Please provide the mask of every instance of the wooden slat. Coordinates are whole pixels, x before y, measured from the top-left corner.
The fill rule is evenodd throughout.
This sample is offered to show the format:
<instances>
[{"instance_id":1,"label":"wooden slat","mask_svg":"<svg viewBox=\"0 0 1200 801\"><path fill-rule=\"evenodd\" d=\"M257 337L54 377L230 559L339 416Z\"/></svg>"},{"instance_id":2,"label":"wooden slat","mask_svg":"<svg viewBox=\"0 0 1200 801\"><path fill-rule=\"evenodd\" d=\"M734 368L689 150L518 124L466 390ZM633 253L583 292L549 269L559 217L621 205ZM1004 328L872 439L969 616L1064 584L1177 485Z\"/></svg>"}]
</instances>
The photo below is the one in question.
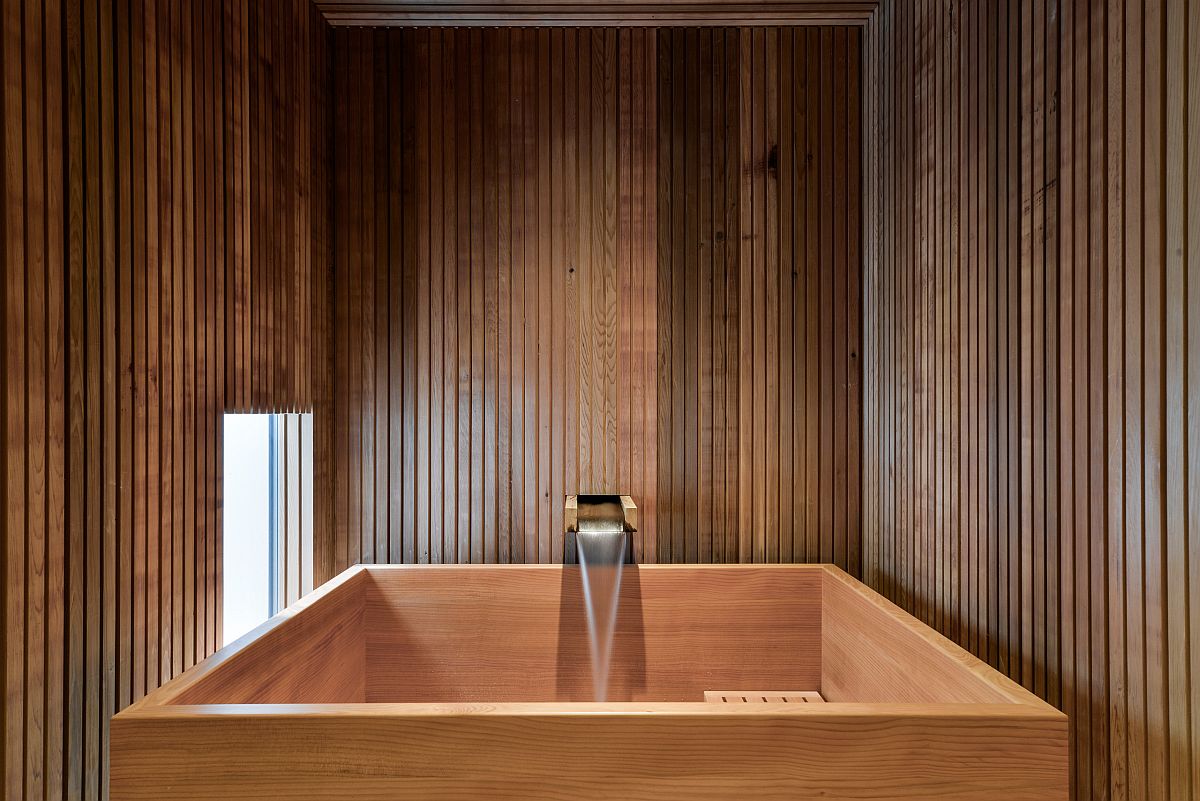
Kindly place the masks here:
<instances>
[{"instance_id":1,"label":"wooden slat","mask_svg":"<svg viewBox=\"0 0 1200 801\"><path fill-rule=\"evenodd\" d=\"M814 281L858 270L847 258L846 231L859 229L858 218L846 219L848 188L837 189L843 201L839 215L816 194L805 194L818 174L830 189L846 187L848 154L858 152L857 123L847 128L845 118L858 116L858 103L839 106L843 123L796 127L791 92L783 99L780 87L811 86L814 99L859 91L850 88L846 70L835 69L832 33L815 28L806 40L825 44L789 62L781 57L780 30L741 34L751 49L736 58L728 47L725 64L743 70L743 84L718 71L699 31L671 34L685 49L671 58L671 72L659 69L659 92L684 96L666 107L665 129L678 170L659 182L677 219L699 230L671 229L668 218L659 218L672 250L659 253L660 270L670 265L676 285L700 294L672 299L668 319L688 321L671 340L669 363L684 366L668 385L668 398L685 400L668 416L661 411L659 426L671 435L656 456L674 480L657 488L658 524L710 543L698 549L685 536L658 558L670 560L780 560L837 560L856 573L860 567L846 562L848 541L858 542L858 527L841 526L839 553L818 551L819 531L833 532L835 492L821 493L816 465L811 486L796 478L797 461L779 442L779 432L810 426L813 437L841 422L839 466L843 472L839 524L857 507L857 494L846 491L846 472L857 457L845 448L850 428L857 438L859 419L849 414L849 393L830 394L825 423L814 405L819 396L783 397L792 385L819 390L826 378L797 370L790 341L833 352L837 341L841 380L857 379L858 328L848 329L847 302L837 317L815 321L829 305L813 298L806 289L809 272ZM804 251L783 260L782 240L799 221L831 221L838 217L842 244L840 268L803 242ZM689 147L699 131L697 150L711 151L715 141L724 141L722 156L731 166L694 184L688 168L695 160ZM723 523L733 552L712 552L709 503L730 509L742 523ZM712 187L725 195L721 225L708 209ZM740 243L720 262L704 251L724 242ZM827 87L806 75L823 63L835 78ZM834 467L833 439L811 451ZM722 285L724 315L711 313L717 292L707 287ZM833 143L844 128L854 138L835 154ZM729 219L739 220L746 233L730 238ZM712 365L717 342L726 358L719 371ZM726 402L700 408L692 393L707 404L715 392ZM716 115L708 104L714 95L727 104ZM822 529L813 513L827 509L829 525ZM745 324L743 343L728 328ZM737 42L737 31L729 31L725 41ZM705 420L721 408L724 419ZM705 243L699 252L689 248L692 241ZM786 302L779 296L785 281L788 287ZM700 469L717 457L721 465ZM729 109L744 109L731 121ZM703 160L721 170L712 156ZM727 441L726 431L741 432Z\"/></svg>"},{"instance_id":2,"label":"wooden slat","mask_svg":"<svg viewBox=\"0 0 1200 801\"><path fill-rule=\"evenodd\" d=\"M336 120L389 107L394 126L413 133L414 146L360 148L349 124L334 155L339 176L354 176L334 186L335 209L354 208L355 192L372 175L399 175L402 193L364 198L363 216L336 213L334 258L349 267L360 227L382 210L383 218L403 220L393 231L403 233L399 250L371 251L363 268L392 288L391 310L373 337L376 347L400 347L391 384L405 402L372 409L358 402L374 396L386 374L358 372L351 360L332 363L332 385L350 389L333 395L325 415L399 436L403 432L438 431L435 449L418 437L409 446L367 466L336 442L331 451L317 451L334 475L343 475L338 465L350 459L349 485L335 487L337 523L330 530L375 544L388 519L356 510L377 480L380 487L404 488L390 503L405 516L392 520L393 535L404 532L404 549L361 554L370 561L557 561L562 559L561 502L552 499L578 491L577 483L616 481L619 443L638 436L637 452L656 451L654 422L648 422L646 395L656 383L635 380L654 360L644 352L656 329L654 306L646 306L644 282L655 280L640 257L653 230L620 209L631 201L641 216L650 175L625 156L627 151L642 160L653 128L636 124L635 107L647 110L646 86L655 79L637 42L642 35L612 31L414 32L404 37L430 36L431 47L412 59L401 49L401 38L377 39L373 52L345 44L356 32L338 32L335 59ZM406 60L404 82L369 93L353 91L380 59ZM345 316L332 347L360 353L367 331ZM382 285L335 284L335 308ZM425 294L438 293L440 313L422 314ZM438 131L427 146L431 157L417 158L423 130ZM497 162L493 137L503 134L507 159ZM641 388L631 396L618 390L618 376ZM409 141L408 134L374 139L379 144ZM555 170L552 165L575 158L575 170ZM428 252L433 274L416 263ZM568 68L565 48L581 54ZM513 98L501 109L491 101L497 97ZM441 464L425 473L435 452ZM411 86L417 102L403 101ZM436 542L417 551L410 543ZM631 58L642 53L639 70Z\"/></svg>"},{"instance_id":3,"label":"wooden slat","mask_svg":"<svg viewBox=\"0 0 1200 801\"><path fill-rule=\"evenodd\" d=\"M6 4L3 21L4 118L3 357L4 612L3 667L6 719L1 776L5 798L106 798L109 719L115 712L213 651L220 642L221 412L251 406L246 379L258 375L248 336L264 330L249 307L250 139L266 139L271 131L258 128L252 138L247 119L252 66L257 80L266 74L249 60L250 33L263 34L246 3L220 0L179 6L160 0L124 0L115 4L81 0ZM304 253L293 272L276 274L290 289L274 298L294 349L273 359L305 362L311 337L300 335L310 294ZM285 407L312 404L301 368L289 362L280 373L291 377L274 401ZM310 250L300 199L287 206L294 219L279 253ZM316 10L298 0L285 24L291 37L326 26ZM293 152L324 153L322 122L314 139L292 135ZM294 195L317 204L324 217L323 193L294 178ZM289 103L300 104L302 84L292 75L286 84ZM279 206L255 185L263 213Z\"/></svg>"},{"instance_id":4,"label":"wooden slat","mask_svg":"<svg viewBox=\"0 0 1200 801\"><path fill-rule=\"evenodd\" d=\"M1200 172L1200 54L1194 44L1200 41L1200 10L1194 5L1187 5L1187 32L1186 65L1176 64L1181 74L1185 74L1186 119L1180 121L1184 125L1186 146L1186 192L1188 213L1185 222L1185 253L1189 254L1189 261L1185 268L1186 282L1186 374L1188 378L1184 398L1187 427L1185 438L1188 482L1186 488L1186 533L1176 532L1175 537L1182 538L1186 536L1189 580L1200 573L1200 473L1196 466L1200 458L1200 389L1192 385L1192 376L1200 375L1200 314L1194 313L1200 306L1200 281L1193 281L1195 270L1190 261L1191 254L1200 253L1200 183L1194 179ZM1200 759L1196 754L1196 744L1200 743L1200 711L1194 703L1196 692L1196 677L1200 675L1200 622L1189 582L1188 609L1188 674L1191 678L1190 739L1192 749L1190 788L1193 795L1200 790ZM1169 161L1168 170L1176 164Z\"/></svg>"},{"instance_id":5,"label":"wooden slat","mask_svg":"<svg viewBox=\"0 0 1200 801\"><path fill-rule=\"evenodd\" d=\"M820 693L816 691L777 691L735 690L733 691L704 691L705 701L715 703L825 703Z\"/></svg>"},{"instance_id":6,"label":"wooden slat","mask_svg":"<svg viewBox=\"0 0 1200 801\"><path fill-rule=\"evenodd\" d=\"M584 489L640 492L646 522L634 546L642 561L831 560L860 572L858 475L860 250L850 234L861 226L856 160L861 144L857 35L818 28L799 62L789 56L792 30L671 29L658 32L607 30L413 31L389 39L348 30L335 32L335 125L335 209L364 209L335 216L335 272L349 274L334 285L335 305L378 312L334 327L334 352L376 354L376 368L360 372L354 359L333 362L333 400L316 424L362 426L363 438L315 455L350 484L337 487L336 522L326 529L370 547L347 561L561 561L561 497ZM435 281L422 260L427 249L442 264L441 316L420 312ZM444 373L440 402L433 402L424 352L439 337ZM792 428L811 437L809 483L796 480ZM375 120L385 103L400 136L358 131L348 119ZM427 460L420 431L442 431L441 470L424 475ZM799 72L814 112L796 125L791 88ZM440 539L425 508L443 510L441 555L414 551L410 544ZM441 159L416 158L426 125L441 131ZM402 58L407 74L382 91L377 65ZM381 176L401 175L400 196L358 190ZM792 256L792 218L822 233ZM433 113L421 87L444 79L453 78ZM389 433L409 438L388 457L368 449ZM427 34L441 44L414 57L401 45ZM378 353L399 348L391 379L378 370ZM513 121L506 127L493 98L509 95ZM387 532L403 532L403 550L380 549ZM384 218L391 220L391 250L378 248ZM793 342L812 351L796 370ZM390 492L391 516L375 505ZM484 131L506 144L485 148ZM381 381L394 400L381 404ZM512 457L497 461L505 441Z\"/></svg>"},{"instance_id":7,"label":"wooden slat","mask_svg":"<svg viewBox=\"0 0 1200 801\"><path fill-rule=\"evenodd\" d=\"M1072 718L1073 798L1190 798L1197 793L1195 650L1191 576L1195 473L1189 371L1194 204L1188 200L1197 130L1193 105L1200 76L1191 44L1200 22L1188 3L1152 0L1090 4L1013 0L996 4L883 4L862 34L883 36L876 58L882 99L876 108L882 150L863 165L884 175L879 246L894 259L864 273L864 319L880 321L880 342L893 337L897 347L879 350L863 400L867 417L878 413L882 428L863 444L863 505L879 520L865 534L873 580L890 597L1064 711Z\"/></svg>"},{"instance_id":8,"label":"wooden slat","mask_svg":"<svg viewBox=\"0 0 1200 801\"><path fill-rule=\"evenodd\" d=\"M324 301L320 281L325 261L319 229L327 215L319 170L325 162L326 124L315 110L318 90L326 79L317 64L323 53L325 25L316 10L303 0L280 3L280 14L266 15L256 6L224 0L231 18L226 23L223 56L228 62L223 86L213 86L207 100L225 123L225 140L212 142L214 164L222 165L222 197L216 198L224 270L213 272L212 281L226 301L213 309L221 318L212 346L230 355L214 378L225 382L228 412L288 412L311 409L315 402L314 351L322 344L311 334Z\"/></svg>"},{"instance_id":9,"label":"wooden slat","mask_svg":"<svg viewBox=\"0 0 1200 801\"><path fill-rule=\"evenodd\" d=\"M77 80L85 114L81 117L75 104L68 119L72 135L84 139L82 160L70 166L72 192L68 202L82 204L82 228L70 228L71 240L82 239L81 260L90 266L80 296L75 296L78 286L70 290L72 325L78 324L77 303L91 311L83 319L84 356L71 369L83 374L84 397L75 402L86 415L86 428L82 441L72 436L73 445L69 457L73 469L77 464L84 475L83 520L75 521L83 530L82 551L73 565L84 565L75 580L82 583L85 612L83 653L77 652L71 665L81 672L83 714L78 736L82 738L81 750L70 755L75 762L68 766L68 792L91 801L100 797L102 785L100 759L105 703L104 699L102 607L102 539L104 511L101 501L105 494L102 482L102 366L101 295L105 268L99 236L102 214L99 181L85 181L79 167L85 165L97 176L103 175L102 158L102 136L83 136L83 119L99 122L103 79L99 74L85 96L81 71ZM68 35L69 49L81 48L80 68L98 71L99 10L91 3L79 10L83 17L80 41ZM82 195L74 193L76 182L83 187Z\"/></svg>"},{"instance_id":10,"label":"wooden slat","mask_svg":"<svg viewBox=\"0 0 1200 801\"><path fill-rule=\"evenodd\" d=\"M558 560L557 496L588 480L637 482L638 444L648 469L643 559L808 557L860 562L891 597L1073 714L1076 797L1190 797L1200 785L1194 688L1200 650L1189 599L1196 555L1192 367L1193 162L1199 150L1200 13L1181 0L1141 0L1086 8L1026 0L985 7L862 3L863 34L806 30L791 38L764 15L752 31L431 33L429 64L380 83L372 59L385 52L389 77L402 64L388 43L335 62L335 134L347 152L335 178L354 186L354 206L323 209L324 112L301 101L323 89L324 22L300 0L274 14L236 2L37 2L5 7L5 597L5 796L103 795L108 713L210 652L220 640L220 411L321 405L317 452L357 454L316 464L333 489L320 513L322 576L364 554L422 560L421 542L440 539L443 560ZM483 131L508 83L510 128L497 124L512 164L487 161ZM883 260L854 252L853 230L876 213ZM370 318L370 341L315 335L325 299L335 333ZM878 119L855 120L855 81L879 85ZM878 160L855 175L854 141L886 130ZM858 430L855 352L874 354ZM829 337L839 328L857 335L860 290L871 343ZM321 226L329 223L337 274L330 289ZM858 510L855 436L862 436L864 495ZM430 176L413 167L427 123ZM799 269L791 298L784 293L789 246ZM882 198L853 191L877 169ZM431 439L405 424L426 408ZM520 471L503 479L505 437ZM857 514L878 521L858 547ZM402 188L381 210L376 185ZM401 102L374 121L395 86ZM637 70L640 34L654 40ZM487 11L460 5L458 23ZM622 9L638 25L651 8ZM711 173L689 170L708 151ZM548 3L509 11L547 15ZM396 507L409 486L420 502ZM460 93L442 86L457 69ZM436 103L440 117L411 117Z\"/></svg>"}]
</instances>

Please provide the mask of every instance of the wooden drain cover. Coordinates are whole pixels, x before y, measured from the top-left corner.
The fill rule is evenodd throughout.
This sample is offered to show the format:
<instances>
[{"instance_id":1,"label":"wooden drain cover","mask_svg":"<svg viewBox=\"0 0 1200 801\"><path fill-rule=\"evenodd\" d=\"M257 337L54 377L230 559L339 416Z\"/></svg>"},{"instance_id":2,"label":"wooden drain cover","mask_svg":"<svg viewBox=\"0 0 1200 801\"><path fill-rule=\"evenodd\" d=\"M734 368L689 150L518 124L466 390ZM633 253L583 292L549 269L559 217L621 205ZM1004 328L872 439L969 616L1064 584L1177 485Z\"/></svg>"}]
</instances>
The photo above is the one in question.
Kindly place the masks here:
<instances>
[{"instance_id":1,"label":"wooden drain cover","mask_svg":"<svg viewBox=\"0 0 1200 801\"><path fill-rule=\"evenodd\" d=\"M791 692L769 691L705 691L705 701L716 703L826 703L818 691L797 691Z\"/></svg>"}]
</instances>

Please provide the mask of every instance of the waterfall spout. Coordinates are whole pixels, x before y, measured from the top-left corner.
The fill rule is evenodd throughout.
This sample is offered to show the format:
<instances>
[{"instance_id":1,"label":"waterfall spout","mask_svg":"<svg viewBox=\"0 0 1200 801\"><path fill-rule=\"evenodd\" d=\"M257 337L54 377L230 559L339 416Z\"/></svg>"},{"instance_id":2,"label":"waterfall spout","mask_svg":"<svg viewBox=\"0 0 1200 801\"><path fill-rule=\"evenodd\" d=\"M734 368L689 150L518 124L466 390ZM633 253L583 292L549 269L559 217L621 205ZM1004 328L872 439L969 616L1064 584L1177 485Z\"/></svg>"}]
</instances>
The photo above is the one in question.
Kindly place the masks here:
<instances>
[{"instance_id":1,"label":"waterfall spout","mask_svg":"<svg viewBox=\"0 0 1200 801\"><path fill-rule=\"evenodd\" d=\"M593 496L568 498L567 515L568 528L574 530L577 559L581 569L589 637L594 695L596 702L606 700L623 565L629 551L629 533L635 529L634 522L627 518L626 509L633 508L631 501L627 507L620 496Z\"/></svg>"}]
</instances>

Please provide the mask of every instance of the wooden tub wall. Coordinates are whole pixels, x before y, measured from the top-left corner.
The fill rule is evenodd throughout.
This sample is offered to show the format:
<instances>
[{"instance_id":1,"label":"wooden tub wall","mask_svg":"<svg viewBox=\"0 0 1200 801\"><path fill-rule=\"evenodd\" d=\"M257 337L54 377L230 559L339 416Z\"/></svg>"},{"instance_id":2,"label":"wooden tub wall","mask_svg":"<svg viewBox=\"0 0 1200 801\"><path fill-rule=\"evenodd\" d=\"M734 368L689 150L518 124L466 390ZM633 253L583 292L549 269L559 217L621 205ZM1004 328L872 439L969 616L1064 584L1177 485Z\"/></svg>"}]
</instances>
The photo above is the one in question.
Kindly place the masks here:
<instances>
[{"instance_id":1,"label":"wooden tub wall","mask_svg":"<svg viewBox=\"0 0 1200 801\"><path fill-rule=\"evenodd\" d=\"M517 566L488 569L446 566L427 569L384 567L371 570L365 591L366 683L368 702L446 702L590 701L593 691L580 571ZM610 701L701 701L705 690L732 686L818 690L821 678L821 571L762 568L716 568L660 567L649 570L627 565L622 579L608 694Z\"/></svg>"},{"instance_id":2,"label":"wooden tub wall","mask_svg":"<svg viewBox=\"0 0 1200 801\"><path fill-rule=\"evenodd\" d=\"M516 566L479 571L471 567L441 566L433 568L373 567L332 590L321 604L302 607L286 623L250 639L234 660L215 659L212 670L170 700L176 704L247 703L371 703L588 701L592 690L586 625L578 572ZM631 565L623 578L610 681L610 701L697 701L712 689L819 690L826 700L865 703L937 703L949 697L965 703L1009 703L1033 697L960 650L883 599L832 571L770 568L655 568L652 580L642 581L643 572Z\"/></svg>"},{"instance_id":3,"label":"wooden tub wall","mask_svg":"<svg viewBox=\"0 0 1200 801\"><path fill-rule=\"evenodd\" d=\"M368 581L366 571L358 571L328 584L320 593L291 607L193 668L184 676L195 674L191 682L170 682L153 695L160 703L182 705L227 704L335 704L362 703L367 701L363 596Z\"/></svg>"},{"instance_id":4,"label":"wooden tub wall","mask_svg":"<svg viewBox=\"0 0 1200 801\"><path fill-rule=\"evenodd\" d=\"M530 566L379 567L366 568L331 590L321 602L302 605L280 623L248 634L233 659L217 653L209 670L167 702L178 704L249 703L373 703L590 701L592 692L589 651L579 571ZM818 690L821 682L821 569L655 567L651 572L629 565L623 575L609 686L609 701L701 701L706 690L728 688Z\"/></svg>"},{"instance_id":5,"label":"wooden tub wall","mask_svg":"<svg viewBox=\"0 0 1200 801\"><path fill-rule=\"evenodd\" d=\"M935 704L951 699L961 703L986 704L1029 703L1041 705L1041 700L874 592L837 569L824 572L821 632L822 646L821 695L829 702Z\"/></svg>"},{"instance_id":6,"label":"wooden tub wall","mask_svg":"<svg viewBox=\"0 0 1200 801\"><path fill-rule=\"evenodd\" d=\"M1067 798L1067 719L837 570L828 566L648 567L639 569L621 597L640 611L640 633L625 620L623 693L660 699L618 704L502 701L494 695L587 696L591 684L586 669L562 674L556 665L586 661L586 645L577 641L576 590L555 566L525 567L355 568L231 646L139 701L112 720L111 797L116 801L288 798L318 800L354 797L433 801L456 799L695 799L699 801L829 799L923 799L1063 801ZM702 689L751 689L744 682L791 680L810 675L835 704L719 704L702 702ZM409 694L436 694L421 703L361 703ZM408 626L404 639L387 634L392 616ZM776 592L796 592L785 604Z\"/></svg>"}]
</instances>

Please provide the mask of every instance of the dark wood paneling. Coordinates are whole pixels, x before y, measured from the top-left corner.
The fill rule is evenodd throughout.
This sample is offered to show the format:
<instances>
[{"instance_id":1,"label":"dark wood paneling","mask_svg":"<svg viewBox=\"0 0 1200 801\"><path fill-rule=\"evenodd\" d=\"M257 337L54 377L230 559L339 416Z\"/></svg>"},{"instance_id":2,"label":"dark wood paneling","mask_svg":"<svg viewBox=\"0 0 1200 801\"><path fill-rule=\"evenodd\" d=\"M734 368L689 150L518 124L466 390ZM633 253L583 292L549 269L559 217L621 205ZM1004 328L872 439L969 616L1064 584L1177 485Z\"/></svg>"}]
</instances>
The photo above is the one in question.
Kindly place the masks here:
<instances>
[{"instance_id":1,"label":"dark wood paneling","mask_svg":"<svg viewBox=\"0 0 1200 801\"><path fill-rule=\"evenodd\" d=\"M3 794L6 799L105 798L109 716L216 649L221 640L220 602L222 414L229 398L242 407L250 376L274 367L287 378L257 403L292 409L307 404L308 282L321 238L324 211L320 160L294 157L324 146L321 101L324 71L320 64L325 24L304 0L272 4L272 19L289 42L284 68L296 83L279 100L290 108L287 164L296 176L269 176L288 200L271 204L297 220L282 242L268 225L274 269L258 297L226 291L249 275L249 207L265 190L248 175L250 144L281 125L249 114L248 52L259 52L263 32L249 25L250 4L231 0L179 4L158 0L6 2L3 21L4 104L3 307L3 529ZM253 362L248 354L262 337L242 316L261 312L292 320L289 335L302 344Z\"/></svg>"},{"instance_id":2,"label":"dark wood paneling","mask_svg":"<svg viewBox=\"0 0 1200 801\"><path fill-rule=\"evenodd\" d=\"M629 491L643 510L636 557L641 561L833 560L858 573L858 331L859 33L848 29L773 30L469 29L339 30L334 35L334 321L330 343L334 396L325 419L334 441L316 456L333 477L333 510L316 533L331 532L333 569L358 562L561 561L562 498L583 489Z\"/></svg>"},{"instance_id":3,"label":"dark wood paneling","mask_svg":"<svg viewBox=\"0 0 1200 801\"><path fill-rule=\"evenodd\" d=\"M1072 721L1072 784L1077 799L1183 799L1200 793L1200 771L1196 591L1199 408L1192 377L1197 328L1194 243L1199 226L1195 153L1200 152L1200 58L1191 38L1200 33L1200 10L1183 0L1100 3L1014 2L884 5L866 31L879 81L878 126L885 133L866 195L880 197L879 258L868 263L865 320L870 336L864 490L867 581L1066 712Z\"/></svg>"},{"instance_id":4,"label":"dark wood paneling","mask_svg":"<svg viewBox=\"0 0 1200 801\"><path fill-rule=\"evenodd\" d=\"M652 186L653 39L645 30L341 30L335 35L334 290L331 417L316 420L332 429L334 569L356 562L555 561L562 552L562 497L580 487L603 487L620 481L641 497L654 496L654 287Z\"/></svg>"},{"instance_id":5,"label":"dark wood paneling","mask_svg":"<svg viewBox=\"0 0 1200 801\"><path fill-rule=\"evenodd\" d=\"M67 575L68 591L88 596L100 619L84 628L97 641L87 660L67 660L90 690L80 702L88 727L78 733L99 743L78 761L81 796L102 797L107 793L107 733L109 716L214 650L220 638L218 615L222 366L220 276L224 261L219 199L225 187L218 97L223 7L216 3L182 8L163 3L131 2L115 4L74 3L84 24L81 38L68 38L67 49L79 53L83 104L67 107L71 135L87 145L79 160L69 165L69 185L78 192L68 235L83 255L79 266L87 284L73 284L67 299L81 358L71 362L71 414L90 423L84 436L69 435L62 444L79 483L68 485L69 496L83 498L67 521L69 534L93 545L82 563L86 575Z\"/></svg>"},{"instance_id":6,"label":"dark wood paneling","mask_svg":"<svg viewBox=\"0 0 1200 801\"><path fill-rule=\"evenodd\" d=\"M64 155L67 146L62 125L66 89L63 84L64 58L60 48L42 46L62 24L62 6L54 1L5 5L3 13L3 222L4 278L2 370L4 451L3 460L3 636L4 721L3 793L6 798L63 794L64 712L68 687L63 675L68 605L63 588L67 526L65 519L65 454L61 444L66 423L66 324L60 299L64 293Z\"/></svg>"},{"instance_id":7,"label":"dark wood paneling","mask_svg":"<svg viewBox=\"0 0 1200 801\"><path fill-rule=\"evenodd\" d=\"M328 67L326 42L328 27L309 0L279 0L268 3L226 3L236 9L226 26L225 118L228 185L226 227L228 243L225 336L227 340L227 407L229 411L304 411L314 405L314 367L321 337L312 334L325 312L327 293L324 278L328 255L328 119L326 101Z\"/></svg>"},{"instance_id":8,"label":"dark wood paneling","mask_svg":"<svg viewBox=\"0 0 1200 801\"><path fill-rule=\"evenodd\" d=\"M859 572L859 275L860 33L855 29L815 28L665 29L658 32L659 85L658 390L658 560L663 561L823 561Z\"/></svg>"},{"instance_id":9,"label":"dark wood paneling","mask_svg":"<svg viewBox=\"0 0 1200 801\"><path fill-rule=\"evenodd\" d=\"M755 25L759 26L832 25L861 25L877 7L877 0L769 0L765 2L728 3L711 0L660 0L656 2L630 2L623 0L584 3L577 0L547 0L518 3L505 0L442 0L415 2L400 0L313 0L330 23L339 26L557 26L612 26L623 27Z\"/></svg>"}]
</instances>

